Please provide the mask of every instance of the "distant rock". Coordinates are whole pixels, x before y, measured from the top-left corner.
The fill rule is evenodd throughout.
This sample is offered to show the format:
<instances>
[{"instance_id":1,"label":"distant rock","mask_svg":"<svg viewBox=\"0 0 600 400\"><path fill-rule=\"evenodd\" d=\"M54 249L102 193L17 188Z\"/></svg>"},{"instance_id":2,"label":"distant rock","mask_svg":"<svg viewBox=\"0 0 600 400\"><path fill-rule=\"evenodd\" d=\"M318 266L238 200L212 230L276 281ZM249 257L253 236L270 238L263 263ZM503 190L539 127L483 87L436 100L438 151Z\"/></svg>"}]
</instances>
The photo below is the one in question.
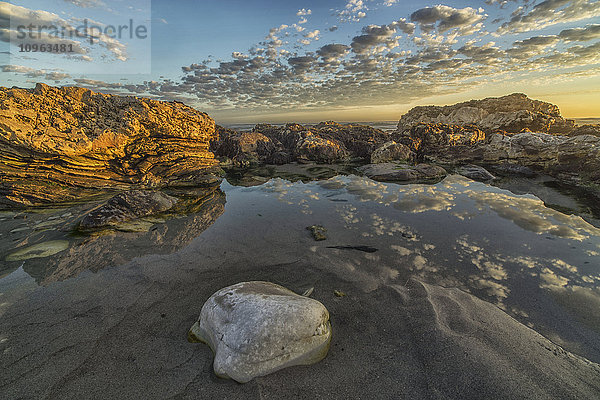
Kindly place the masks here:
<instances>
[{"instance_id":1,"label":"distant rock","mask_svg":"<svg viewBox=\"0 0 600 400\"><path fill-rule=\"evenodd\" d=\"M572 131L570 132L569 136L585 135L589 135L600 136L600 124L585 124L587 125L582 125L578 126Z\"/></svg>"},{"instance_id":2,"label":"distant rock","mask_svg":"<svg viewBox=\"0 0 600 400\"><path fill-rule=\"evenodd\" d=\"M267 282L243 282L219 290L208 299L202 308L199 319L191 328L188 334L189 340L193 342L199 341L208 344L214 353L214 370L216 375L223 378L230 378L243 383L290 366L313 364L323 359L327 354L331 339L331 328L328 311L320 302L297 294L283 287Z\"/></svg>"},{"instance_id":3,"label":"distant rock","mask_svg":"<svg viewBox=\"0 0 600 400\"><path fill-rule=\"evenodd\" d=\"M406 145L392 141L389 141L376 149L371 155L371 163L375 164L396 161L411 161L415 155Z\"/></svg>"},{"instance_id":4,"label":"distant rock","mask_svg":"<svg viewBox=\"0 0 600 400\"><path fill-rule=\"evenodd\" d=\"M525 94L517 93L497 98L488 98L481 100L473 100L449 106L423 106L415 107L401 117L398 126L398 132L404 132L410 130L419 123L434 124L440 123L450 125L475 125L480 129L488 133L503 131L509 133L519 133L525 131L539 132L555 134L569 134L575 127L575 121L561 118L559 108L552 104L528 98Z\"/></svg>"},{"instance_id":5,"label":"distant rock","mask_svg":"<svg viewBox=\"0 0 600 400\"><path fill-rule=\"evenodd\" d=\"M438 166L427 164L419 164L415 166L401 163L381 163L379 164L369 164L358 168L358 171L362 173L369 178L377 181L392 182L418 182L440 180L447 175L446 169Z\"/></svg>"},{"instance_id":6,"label":"distant rock","mask_svg":"<svg viewBox=\"0 0 600 400\"><path fill-rule=\"evenodd\" d=\"M333 122L323 122L313 126L305 126L298 124L288 124L284 126L275 126L267 124L256 125L251 132L236 132L217 126L217 134L210 147L217 156L230 158L235 167L247 167L258 164L275 164L279 165L293 162L340 163L356 158L369 160L373 151L382 145L390 139L390 135L378 129L363 125L355 124L344 125Z\"/></svg>"},{"instance_id":7,"label":"distant rock","mask_svg":"<svg viewBox=\"0 0 600 400\"><path fill-rule=\"evenodd\" d=\"M96 194L103 189L123 189L205 184L216 182L218 163L209 149L209 142L215 133L215 123L208 115L178 102L163 102L144 98L100 94L78 87L56 88L39 83L34 89L0 88L0 206L32 205L75 200Z\"/></svg>"},{"instance_id":8,"label":"distant rock","mask_svg":"<svg viewBox=\"0 0 600 400\"><path fill-rule=\"evenodd\" d=\"M456 171L457 173L470 179L478 181L489 181L497 178L489 172L484 168L476 165L469 164L459 167Z\"/></svg>"},{"instance_id":9,"label":"distant rock","mask_svg":"<svg viewBox=\"0 0 600 400\"><path fill-rule=\"evenodd\" d=\"M134 190L118 194L110 199L103 205L87 214L81 221L79 225L81 229L86 230L118 225L120 223L163 212L170 209L177 203L177 199L161 192Z\"/></svg>"}]
</instances>

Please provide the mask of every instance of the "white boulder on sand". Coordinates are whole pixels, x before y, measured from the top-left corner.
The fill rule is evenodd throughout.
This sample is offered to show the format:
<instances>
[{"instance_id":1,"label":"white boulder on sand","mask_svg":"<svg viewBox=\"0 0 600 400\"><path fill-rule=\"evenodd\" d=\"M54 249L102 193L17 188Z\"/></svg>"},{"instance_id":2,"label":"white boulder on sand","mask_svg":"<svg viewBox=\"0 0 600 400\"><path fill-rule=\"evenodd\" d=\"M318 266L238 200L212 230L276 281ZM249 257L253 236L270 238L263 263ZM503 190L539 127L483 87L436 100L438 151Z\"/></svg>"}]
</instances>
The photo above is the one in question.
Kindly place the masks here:
<instances>
[{"instance_id":1,"label":"white boulder on sand","mask_svg":"<svg viewBox=\"0 0 600 400\"><path fill-rule=\"evenodd\" d=\"M244 282L219 290L208 299L202 308L199 320L193 325L188 334L189 341L208 343L215 355L213 368L217 376L224 378L231 378L241 383L247 382L258 376L263 376L290 366L313 364L323 359L327 354L331 338L331 328L328 311L320 302L297 294L274 283L254 281L256 282Z\"/></svg>"}]
</instances>

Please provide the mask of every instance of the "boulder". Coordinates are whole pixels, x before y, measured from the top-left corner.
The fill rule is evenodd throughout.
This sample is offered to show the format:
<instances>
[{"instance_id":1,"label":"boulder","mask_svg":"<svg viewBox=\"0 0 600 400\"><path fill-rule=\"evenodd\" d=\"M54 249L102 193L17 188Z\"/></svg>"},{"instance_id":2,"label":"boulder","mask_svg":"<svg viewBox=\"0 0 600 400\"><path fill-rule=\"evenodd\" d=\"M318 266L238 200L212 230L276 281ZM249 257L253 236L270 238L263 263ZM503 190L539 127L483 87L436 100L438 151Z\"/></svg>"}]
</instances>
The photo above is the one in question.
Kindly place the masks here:
<instances>
[{"instance_id":1,"label":"boulder","mask_svg":"<svg viewBox=\"0 0 600 400\"><path fill-rule=\"evenodd\" d=\"M216 375L223 378L230 378L243 384L256 377L266 375L290 366L311 364L322 360L328 352L332 332L327 309L318 301L299 295L285 288L272 283L255 281L239 283L219 290L208 299L202 308L199 319L191 328L188 334L189 341L207 343L214 352L214 362L213 367Z\"/></svg>"},{"instance_id":2,"label":"boulder","mask_svg":"<svg viewBox=\"0 0 600 400\"><path fill-rule=\"evenodd\" d=\"M470 179L478 181L489 181L497 178L489 172L484 168L476 165L469 164L459 167L456 171L457 173Z\"/></svg>"},{"instance_id":3,"label":"boulder","mask_svg":"<svg viewBox=\"0 0 600 400\"><path fill-rule=\"evenodd\" d=\"M127 189L215 183L218 164L209 148L209 142L215 134L215 123L208 115L178 102L166 102L136 97L99 94L83 88L71 87L56 88L39 83L34 89L0 88L0 205L34 205L73 200L97 194L99 189Z\"/></svg>"},{"instance_id":4,"label":"boulder","mask_svg":"<svg viewBox=\"0 0 600 400\"><path fill-rule=\"evenodd\" d=\"M414 154L406 145L394 142L395 141L390 141L377 148L371 155L371 163L375 164L388 162L395 161L410 161L414 158Z\"/></svg>"},{"instance_id":5,"label":"boulder","mask_svg":"<svg viewBox=\"0 0 600 400\"><path fill-rule=\"evenodd\" d=\"M331 163L343 161L349 158L349 154L343 145L338 142L334 141L314 135L309 132L305 137L298 142L295 149L295 153L298 159L302 159L322 163Z\"/></svg>"},{"instance_id":6,"label":"boulder","mask_svg":"<svg viewBox=\"0 0 600 400\"><path fill-rule=\"evenodd\" d=\"M117 225L124 222L151 215L160 213L169 210L177 203L177 199L161 192L134 190L118 194L110 199L103 205L85 215L80 222L79 227L84 230L94 229Z\"/></svg>"},{"instance_id":7,"label":"boulder","mask_svg":"<svg viewBox=\"0 0 600 400\"><path fill-rule=\"evenodd\" d=\"M263 163L270 162L274 154L279 150L281 146L276 146L271 139L258 132L244 132L240 133L220 127L217 130L219 136L219 140L216 144L214 141L211 145L216 156L229 158L235 167L247 167Z\"/></svg>"},{"instance_id":8,"label":"boulder","mask_svg":"<svg viewBox=\"0 0 600 400\"><path fill-rule=\"evenodd\" d=\"M377 181L390 182L418 182L425 181L440 180L447 175L446 170L441 167L429 164L419 164L415 166L399 163L381 163L379 164L369 164L358 168L357 170L369 178Z\"/></svg>"}]
</instances>

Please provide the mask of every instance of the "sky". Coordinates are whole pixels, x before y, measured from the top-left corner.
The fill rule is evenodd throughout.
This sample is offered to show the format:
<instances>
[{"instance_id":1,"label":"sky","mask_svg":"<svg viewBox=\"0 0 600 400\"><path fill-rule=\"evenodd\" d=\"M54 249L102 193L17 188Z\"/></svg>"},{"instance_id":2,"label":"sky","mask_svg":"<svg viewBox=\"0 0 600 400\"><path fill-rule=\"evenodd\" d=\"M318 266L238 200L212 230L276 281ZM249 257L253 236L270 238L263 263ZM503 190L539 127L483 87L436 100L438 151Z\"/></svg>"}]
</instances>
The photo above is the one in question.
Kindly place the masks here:
<instances>
[{"instance_id":1,"label":"sky","mask_svg":"<svg viewBox=\"0 0 600 400\"><path fill-rule=\"evenodd\" d=\"M16 0L0 3L0 86L33 87L38 81L57 86L83 86L98 92L151 97L162 100L178 100L208 113L220 123L351 121L376 121L395 120L415 105L441 105L517 92L558 105L566 118L600 117L600 0L488 0L474 1L336 0L328 1L206 0Z\"/></svg>"}]
</instances>

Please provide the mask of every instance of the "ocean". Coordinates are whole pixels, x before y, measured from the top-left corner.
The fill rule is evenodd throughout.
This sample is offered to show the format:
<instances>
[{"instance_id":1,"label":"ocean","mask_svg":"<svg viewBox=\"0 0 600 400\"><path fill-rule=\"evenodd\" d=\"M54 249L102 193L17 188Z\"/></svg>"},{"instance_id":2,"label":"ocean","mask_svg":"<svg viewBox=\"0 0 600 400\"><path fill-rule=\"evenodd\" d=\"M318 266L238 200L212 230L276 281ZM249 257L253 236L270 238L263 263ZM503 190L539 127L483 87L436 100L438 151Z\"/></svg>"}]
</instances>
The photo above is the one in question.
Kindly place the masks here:
<instances>
[{"instance_id":1,"label":"ocean","mask_svg":"<svg viewBox=\"0 0 600 400\"><path fill-rule=\"evenodd\" d=\"M375 128L380 129L384 131L395 131L399 121L362 121L360 122L353 122L353 123L371 126ZM245 123L243 124L223 124L224 127L238 131L249 131L253 129L256 123ZM600 124L600 118L592 117L588 117L586 118L573 118L578 125L596 124ZM284 126L284 123L280 123L278 124L271 124L277 126ZM304 125L311 125L317 123L307 123ZM346 124L350 122L341 122L339 123Z\"/></svg>"}]
</instances>

